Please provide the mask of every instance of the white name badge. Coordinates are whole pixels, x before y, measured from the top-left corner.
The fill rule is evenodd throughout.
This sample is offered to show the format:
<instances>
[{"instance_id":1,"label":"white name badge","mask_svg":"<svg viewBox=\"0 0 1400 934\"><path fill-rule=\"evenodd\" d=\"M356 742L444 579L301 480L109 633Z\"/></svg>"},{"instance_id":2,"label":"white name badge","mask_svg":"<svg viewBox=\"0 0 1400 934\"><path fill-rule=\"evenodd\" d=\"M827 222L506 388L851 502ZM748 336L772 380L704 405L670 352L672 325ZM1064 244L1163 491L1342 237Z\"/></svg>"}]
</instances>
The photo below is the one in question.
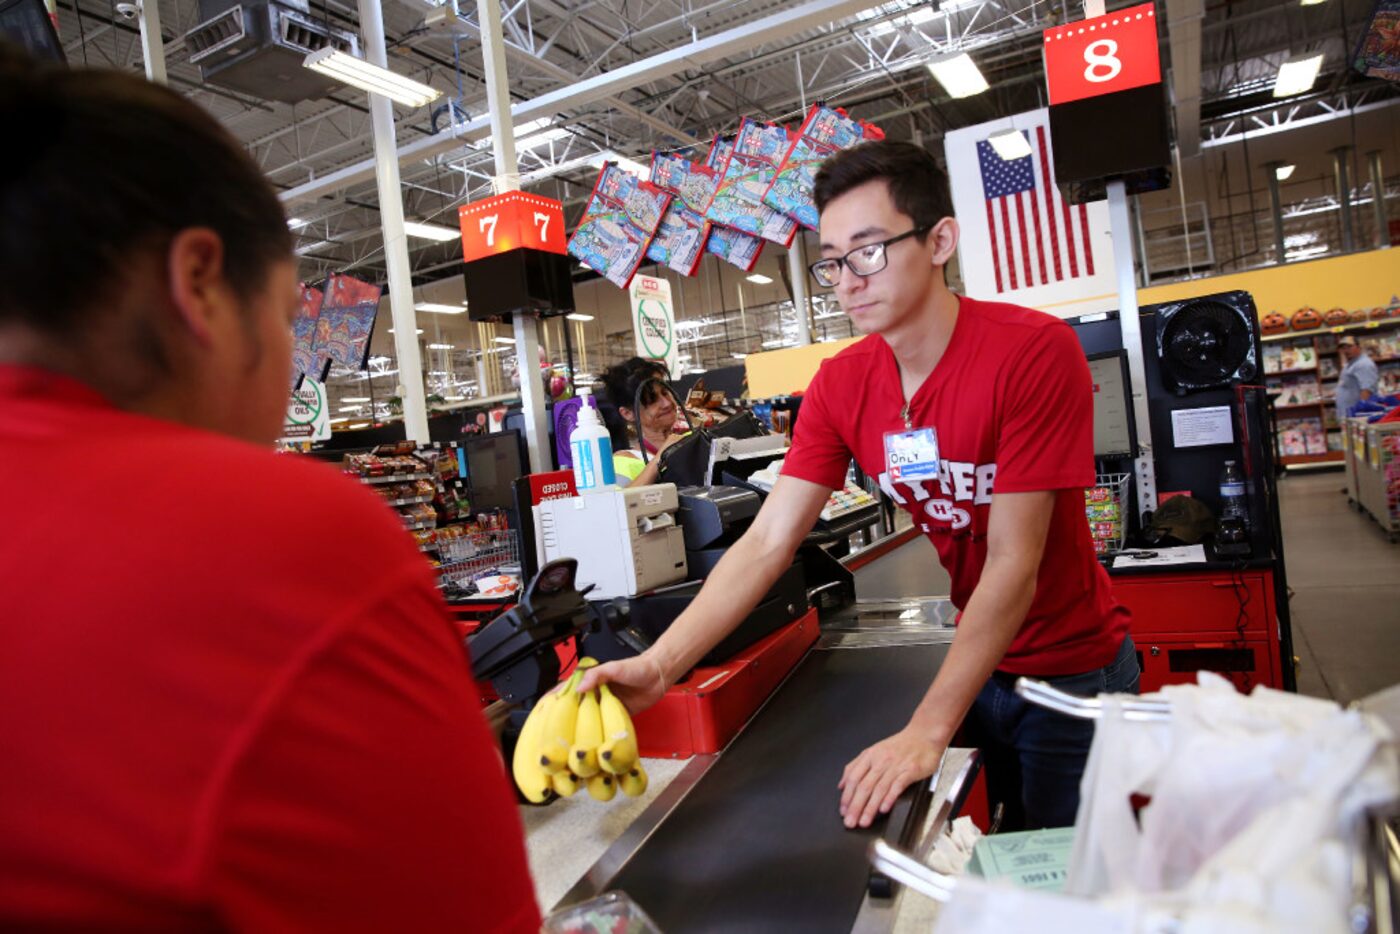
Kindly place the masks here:
<instances>
[{"instance_id":1,"label":"white name badge","mask_svg":"<svg viewBox=\"0 0 1400 934\"><path fill-rule=\"evenodd\" d=\"M934 428L922 428L899 432L889 432L884 435L885 462L890 478L895 481L928 480L938 479L939 473L939 450L936 432Z\"/></svg>"}]
</instances>

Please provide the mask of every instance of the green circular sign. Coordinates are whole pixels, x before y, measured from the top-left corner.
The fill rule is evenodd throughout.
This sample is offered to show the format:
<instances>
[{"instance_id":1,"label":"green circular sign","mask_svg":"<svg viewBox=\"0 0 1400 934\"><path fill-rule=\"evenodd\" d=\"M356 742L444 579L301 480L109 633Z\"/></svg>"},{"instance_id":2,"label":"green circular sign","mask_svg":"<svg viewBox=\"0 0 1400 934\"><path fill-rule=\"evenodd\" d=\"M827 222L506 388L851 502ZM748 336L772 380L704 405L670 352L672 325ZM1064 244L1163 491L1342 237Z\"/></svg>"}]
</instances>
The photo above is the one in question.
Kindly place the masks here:
<instances>
[{"instance_id":1,"label":"green circular sign","mask_svg":"<svg viewBox=\"0 0 1400 934\"><path fill-rule=\"evenodd\" d=\"M292 394L293 405L288 408L287 423L295 425L313 425L322 413L325 403L324 388L319 382L308 380L312 388L298 390ZM299 417L298 407L304 409L309 413L305 419Z\"/></svg>"},{"instance_id":2,"label":"green circular sign","mask_svg":"<svg viewBox=\"0 0 1400 934\"><path fill-rule=\"evenodd\" d=\"M670 318L666 305L658 299L646 298L638 302L636 312L636 325L640 344L645 353L654 359L664 359L670 354L673 344L673 336ZM654 305L661 310L655 317L647 313L648 304Z\"/></svg>"}]
</instances>

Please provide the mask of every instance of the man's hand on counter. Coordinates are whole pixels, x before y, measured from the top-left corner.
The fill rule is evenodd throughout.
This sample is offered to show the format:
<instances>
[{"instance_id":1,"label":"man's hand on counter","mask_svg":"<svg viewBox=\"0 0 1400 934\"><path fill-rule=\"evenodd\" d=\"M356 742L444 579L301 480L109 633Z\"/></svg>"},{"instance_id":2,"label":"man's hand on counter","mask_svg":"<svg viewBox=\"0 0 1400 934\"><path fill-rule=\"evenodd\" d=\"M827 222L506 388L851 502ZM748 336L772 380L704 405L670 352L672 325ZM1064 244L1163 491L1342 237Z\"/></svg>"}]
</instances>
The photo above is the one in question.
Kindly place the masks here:
<instances>
[{"instance_id":1,"label":"man's hand on counter","mask_svg":"<svg viewBox=\"0 0 1400 934\"><path fill-rule=\"evenodd\" d=\"M869 747L846 766L838 787L841 791L840 813L847 828L869 827L878 814L888 813L902 792L914 782L927 779L935 773L945 749L945 745L906 729Z\"/></svg>"},{"instance_id":2,"label":"man's hand on counter","mask_svg":"<svg viewBox=\"0 0 1400 934\"><path fill-rule=\"evenodd\" d=\"M658 663L648 652L632 658L606 663L587 670L581 679L578 688L580 693L592 690L602 683L607 683L613 692L634 715L652 706L660 700L668 686Z\"/></svg>"}]
</instances>

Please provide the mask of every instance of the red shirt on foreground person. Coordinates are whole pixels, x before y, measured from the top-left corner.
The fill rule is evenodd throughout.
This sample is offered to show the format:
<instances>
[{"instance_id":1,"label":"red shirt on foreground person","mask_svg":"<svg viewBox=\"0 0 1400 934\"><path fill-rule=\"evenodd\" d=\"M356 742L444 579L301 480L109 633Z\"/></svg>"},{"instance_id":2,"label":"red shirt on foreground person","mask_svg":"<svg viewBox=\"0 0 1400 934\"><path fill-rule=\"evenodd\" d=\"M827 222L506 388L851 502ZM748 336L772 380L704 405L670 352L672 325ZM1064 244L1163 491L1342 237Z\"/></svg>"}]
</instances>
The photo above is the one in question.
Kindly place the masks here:
<instances>
[{"instance_id":1,"label":"red shirt on foreground person","mask_svg":"<svg viewBox=\"0 0 1400 934\"><path fill-rule=\"evenodd\" d=\"M0 928L76 930L537 931L539 925L515 802L479 706L462 645L453 634L429 567L388 509L327 466L181 425L118 410L82 384L38 369L0 365L0 563L4 576L0 641Z\"/></svg>"},{"instance_id":2,"label":"red shirt on foreground person","mask_svg":"<svg viewBox=\"0 0 1400 934\"><path fill-rule=\"evenodd\" d=\"M321 464L271 451L286 415L298 287L294 244L281 203L243 147L191 100L127 73L41 65L0 40L0 124L30 145L10 152L0 182L0 554L0 931L536 932L539 924L515 801L431 571L398 521L370 492Z\"/></svg>"},{"instance_id":3,"label":"red shirt on foreground person","mask_svg":"<svg viewBox=\"0 0 1400 934\"><path fill-rule=\"evenodd\" d=\"M1084 511L1083 489L1094 483L1091 377L1076 335L1063 321L1034 310L958 297L959 309L951 340L937 367L909 400L909 420L916 426L936 426L941 469L937 481L893 482L885 468L884 434L903 430L904 397L894 353L878 335L872 335L824 362L807 391L783 473L831 488L840 487L852 456L913 519L937 549L942 565L952 573L952 601L965 608L983 572L993 492L1057 491L1032 604L997 669L1008 673L1045 676L1086 672L1112 662L1127 630L1130 617L1113 597L1107 572L1097 563Z\"/></svg>"}]
</instances>

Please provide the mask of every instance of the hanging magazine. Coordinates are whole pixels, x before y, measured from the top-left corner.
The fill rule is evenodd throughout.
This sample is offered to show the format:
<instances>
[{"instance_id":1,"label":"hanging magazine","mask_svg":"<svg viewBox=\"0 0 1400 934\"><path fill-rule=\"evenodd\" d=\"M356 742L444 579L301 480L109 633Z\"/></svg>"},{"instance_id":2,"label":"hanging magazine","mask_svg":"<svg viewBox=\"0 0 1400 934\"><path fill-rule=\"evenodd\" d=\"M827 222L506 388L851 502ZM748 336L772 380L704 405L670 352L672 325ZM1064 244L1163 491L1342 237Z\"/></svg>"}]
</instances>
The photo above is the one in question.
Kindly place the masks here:
<instances>
[{"instance_id":1,"label":"hanging magazine","mask_svg":"<svg viewBox=\"0 0 1400 934\"><path fill-rule=\"evenodd\" d=\"M320 371L308 374L322 381L331 361L353 370L365 369L371 334L374 326L382 290L379 285L361 281L345 275L333 275L327 280L324 296L316 323L313 348Z\"/></svg>"},{"instance_id":2,"label":"hanging magazine","mask_svg":"<svg viewBox=\"0 0 1400 934\"><path fill-rule=\"evenodd\" d=\"M747 272L753 269L762 251L764 240L736 230L712 224L705 251ZM716 172L716 179L732 153L732 142L716 136L706 157L706 167Z\"/></svg>"},{"instance_id":3,"label":"hanging magazine","mask_svg":"<svg viewBox=\"0 0 1400 934\"><path fill-rule=\"evenodd\" d=\"M674 153L654 153L651 168L652 183L672 195L672 200L647 251L647 258L686 276L694 275L699 266L712 225L704 216L718 184L718 173L707 167L697 165Z\"/></svg>"},{"instance_id":4,"label":"hanging magazine","mask_svg":"<svg viewBox=\"0 0 1400 934\"><path fill-rule=\"evenodd\" d=\"M789 148L764 197L765 204L809 229L818 229L818 215L813 195L815 174L822 162L835 152L852 147L864 141L884 139L884 133L879 128L851 118L842 110L816 103L811 108L799 132Z\"/></svg>"},{"instance_id":5,"label":"hanging magazine","mask_svg":"<svg viewBox=\"0 0 1400 934\"><path fill-rule=\"evenodd\" d=\"M315 368L316 358L313 348L315 342L317 319L322 305L323 291L302 283L300 304L292 326L293 338L291 388L294 392L299 386L304 376L311 375L315 378L321 375Z\"/></svg>"},{"instance_id":6,"label":"hanging magazine","mask_svg":"<svg viewBox=\"0 0 1400 934\"><path fill-rule=\"evenodd\" d=\"M628 173L613 163L605 163L598 177L583 216L567 245L568 253L620 288L627 288L640 265L672 197L663 190Z\"/></svg>"},{"instance_id":7,"label":"hanging magazine","mask_svg":"<svg viewBox=\"0 0 1400 934\"><path fill-rule=\"evenodd\" d=\"M798 226L795 221L763 203L763 199L791 142L788 132L782 127L745 118L723 165L720 184L707 215L712 222L787 246L791 244Z\"/></svg>"}]
</instances>

